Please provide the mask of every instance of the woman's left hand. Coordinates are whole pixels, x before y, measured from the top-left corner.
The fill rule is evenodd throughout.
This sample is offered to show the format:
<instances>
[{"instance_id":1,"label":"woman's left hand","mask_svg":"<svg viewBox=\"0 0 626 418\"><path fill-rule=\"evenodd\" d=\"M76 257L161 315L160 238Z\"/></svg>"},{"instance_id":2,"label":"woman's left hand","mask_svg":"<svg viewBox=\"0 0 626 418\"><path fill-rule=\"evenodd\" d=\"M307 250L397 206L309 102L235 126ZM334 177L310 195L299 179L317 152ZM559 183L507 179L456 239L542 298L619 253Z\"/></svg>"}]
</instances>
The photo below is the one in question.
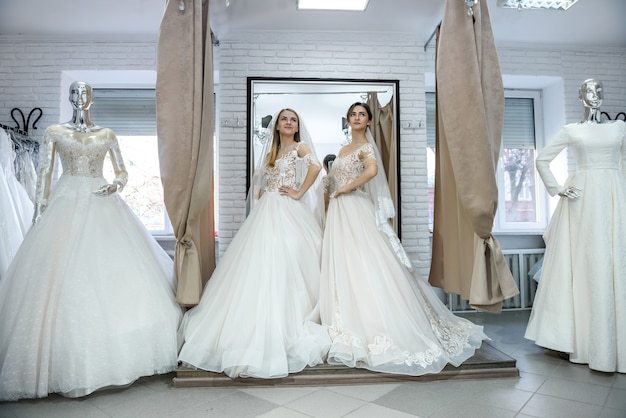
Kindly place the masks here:
<instances>
[{"instance_id":1,"label":"woman's left hand","mask_svg":"<svg viewBox=\"0 0 626 418\"><path fill-rule=\"evenodd\" d=\"M301 196L299 194L296 190L290 187L286 186L281 186L279 189L279 193L286 196L290 197L295 200L299 200Z\"/></svg>"}]
</instances>

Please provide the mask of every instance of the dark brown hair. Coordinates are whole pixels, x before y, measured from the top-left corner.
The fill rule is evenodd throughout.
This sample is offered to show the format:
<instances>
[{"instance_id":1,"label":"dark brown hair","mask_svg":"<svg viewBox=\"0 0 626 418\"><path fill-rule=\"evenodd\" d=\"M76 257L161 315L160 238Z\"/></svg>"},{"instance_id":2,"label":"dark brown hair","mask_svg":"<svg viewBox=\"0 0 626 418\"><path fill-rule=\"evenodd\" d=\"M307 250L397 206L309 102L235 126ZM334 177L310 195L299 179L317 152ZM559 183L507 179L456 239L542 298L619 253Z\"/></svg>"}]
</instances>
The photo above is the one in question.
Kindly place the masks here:
<instances>
[{"instance_id":1,"label":"dark brown hair","mask_svg":"<svg viewBox=\"0 0 626 418\"><path fill-rule=\"evenodd\" d=\"M360 106L364 107L367 113L370 120L372 120L373 116L372 112L368 104L366 103L358 102L354 102L349 108L345 117L349 120L350 115L353 110L356 106Z\"/></svg>"}]
</instances>

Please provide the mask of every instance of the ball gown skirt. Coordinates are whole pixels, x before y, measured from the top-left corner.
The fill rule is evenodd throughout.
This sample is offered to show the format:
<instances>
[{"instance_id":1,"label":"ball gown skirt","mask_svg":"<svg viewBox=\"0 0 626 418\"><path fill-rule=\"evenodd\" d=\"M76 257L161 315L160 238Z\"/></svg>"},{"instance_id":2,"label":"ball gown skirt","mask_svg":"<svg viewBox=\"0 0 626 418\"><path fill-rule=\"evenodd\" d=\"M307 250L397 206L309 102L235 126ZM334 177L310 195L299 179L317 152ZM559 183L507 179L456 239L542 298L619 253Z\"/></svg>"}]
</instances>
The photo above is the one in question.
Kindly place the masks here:
<instances>
[{"instance_id":1,"label":"ball gown skirt","mask_svg":"<svg viewBox=\"0 0 626 418\"><path fill-rule=\"evenodd\" d=\"M369 369L373 371L412 375L420 375L439 372L449 363L456 366L471 357L486 337L481 327L452 314L427 282L405 267L396 257L387 239L377 228L373 203L362 193L354 192L331 199L327 216L323 247L320 304L322 323L328 325L332 343L328 356L328 363Z\"/></svg>"},{"instance_id":2,"label":"ball gown skirt","mask_svg":"<svg viewBox=\"0 0 626 418\"><path fill-rule=\"evenodd\" d=\"M307 207L301 202L275 192L266 192L253 209L230 244L205 288L200 303L185 314L180 330L184 343L178 358L185 365L215 372L221 372L233 377L279 378L323 362L329 343L328 333L319 323L317 306L319 283L322 231Z\"/></svg>"},{"instance_id":3,"label":"ball gown skirt","mask_svg":"<svg viewBox=\"0 0 626 418\"><path fill-rule=\"evenodd\" d=\"M104 178L64 176L58 180L47 208L38 222L29 231L0 285L0 400L41 397L57 392L70 397L83 396L103 387L126 385L143 376L172 371L177 365L177 330L182 314L174 295L172 262L117 193L104 197L91 193L107 182Z\"/></svg>"}]
</instances>

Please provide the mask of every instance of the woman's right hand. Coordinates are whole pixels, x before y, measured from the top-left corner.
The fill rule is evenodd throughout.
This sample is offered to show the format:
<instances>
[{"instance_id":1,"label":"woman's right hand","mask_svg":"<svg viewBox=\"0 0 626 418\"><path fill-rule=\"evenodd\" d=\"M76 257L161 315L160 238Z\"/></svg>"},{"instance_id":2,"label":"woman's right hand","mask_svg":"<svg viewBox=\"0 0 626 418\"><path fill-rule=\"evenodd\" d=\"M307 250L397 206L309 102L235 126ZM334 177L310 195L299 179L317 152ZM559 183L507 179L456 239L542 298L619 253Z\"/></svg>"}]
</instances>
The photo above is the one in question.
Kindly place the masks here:
<instances>
[{"instance_id":1,"label":"woman's right hand","mask_svg":"<svg viewBox=\"0 0 626 418\"><path fill-rule=\"evenodd\" d=\"M336 198L342 194L347 194L352 192L354 190L350 190L347 186L349 185L347 185L341 188L336 191L335 192L332 197Z\"/></svg>"}]
</instances>

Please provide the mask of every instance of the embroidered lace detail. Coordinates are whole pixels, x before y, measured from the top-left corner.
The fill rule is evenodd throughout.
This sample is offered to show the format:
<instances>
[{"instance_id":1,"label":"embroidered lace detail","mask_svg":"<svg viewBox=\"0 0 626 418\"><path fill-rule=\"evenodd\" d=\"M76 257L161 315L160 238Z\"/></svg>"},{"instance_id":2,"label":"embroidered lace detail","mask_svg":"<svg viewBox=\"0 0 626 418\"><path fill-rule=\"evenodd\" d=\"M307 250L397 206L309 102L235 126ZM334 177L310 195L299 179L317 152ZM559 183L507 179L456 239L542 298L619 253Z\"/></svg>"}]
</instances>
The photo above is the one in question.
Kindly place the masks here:
<instances>
[{"instance_id":1,"label":"embroidered lace detail","mask_svg":"<svg viewBox=\"0 0 626 418\"><path fill-rule=\"evenodd\" d=\"M472 322L460 320L454 323L436 314L424 297L425 302L423 306L425 312L430 321L431 327L448 356L454 357L459 355L467 348L471 347L469 340L472 334L473 326Z\"/></svg>"},{"instance_id":2,"label":"embroidered lace detail","mask_svg":"<svg viewBox=\"0 0 626 418\"><path fill-rule=\"evenodd\" d=\"M336 311L333 322L328 331L331 338L332 344L355 348L349 351L353 353L360 352L366 346L367 358L356 358L355 361L370 364L372 363L371 358L385 353L389 351L399 351L399 349L387 336L375 336L372 343L366 345L361 339L344 331L340 314ZM402 357L395 360L394 364L405 364L409 366L417 364L421 367L426 367L437 361L442 356L443 352L436 344L432 344L430 348L424 352L412 353L406 351L402 351Z\"/></svg>"},{"instance_id":3,"label":"embroidered lace detail","mask_svg":"<svg viewBox=\"0 0 626 418\"><path fill-rule=\"evenodd\" d=\"M444 355L448 357L456 357L462 354L466 348L471 348L470 339L474 325L467 321L452 322L436 314L424 296L424 303L423 307L428 318L433 332L437 338L439 344L432 343L428 349L422 352L413 352L402 350L402 356L394 361L394 364L417 365L421 367L427 367L438 361ZM367 358L359 358L354 360L371 364L371 358L392 351L399 351L400 349L393 341L386 336L375 336L372 342L368 344L356 336L345 331L338 308L333 317L333 323L328 329L332 344L355 348L349 351L356 353L367 347Z\"/></svg>"},{"instance_id":4,"label":"embroidered lace detail","mask_svg":"<svg viewBox=\"0 0 626 418\"><path fill-rule=\"evenodd\" d=\"M341 157L337 157L333 163L331 170L334 179L336 191L351 182L362 174L365 168L365 161L372 159L375 161L375 154L370 144L365 144L347 155ZM365 193L363 186L359 186L355 192Z\"/></svg>"},{"instance_id":5,"label":"embroidered lace detail","mask_svg":"<svg viewBox=\"0 0 626 418\"><path fill-rule=\"evenodd\" d=\"M286 186L291 187L296 190L299 190L306 176L309 166L313 164L321 166L315 157L309 153L302 157L297 156L300 146L299 142L294 149L275 161L274 167L265 167L264 171L265 177L265 184L264 191L268 192L277 191L282 186Z\"/></svg>"},{"instance_id":6,"label":"embroidered lace detail","mask_svg":"<svg viewBox=\"0 0 626 418\"><path fill-rule=\"evenodd\" d=\"M376 161L375 153L372 148L371 144L367 143L350 153L342 157L337 157L333 163L331 171L335 182L335 190L337 190L359 177L363 172L365 168L365 162L372 159ZM393 217L395 213L394 205L391 199L379 197L376 203L376 220L378 229L385 234L392 249L401 263L412 270L413 266L405 250L395 232L389 222L389 218ZM366 194L365 187L361 186L355 191Z\"/></svg>"},{"instance_id":7,"label":"embroidered lace detail","mask_svg":"<svg viewBox=\"0 0 626 418\"><path fill-rule=\"evenodd\" d=\"M108 136L109 130L104 129L93 133L88 133L76 132L70 135L66 132L53 131L49 131L49 137L56 145L60 158L64 173L72 176L91 177L102 177L103 163L106 155L115 141L115 137ZM86 138L90 136L94 138Z\"/></svg>"},{"instance_id":8,"label":"embroidered lace detail","mask_svg":"<svg viewBox=\"0 0 626 418\"><path fill-rule=\"evenodd\" d=\"M40 152L40 159L38 169L38 177L36 197L38 203L46 205L50 191L53 167L58 152L63 168L62 172L64 176L99 178L103 176L103 166L106 155L110 154L116 177L114 181L124 186L128 180L118 143L115 134L109 129L102 129L95 132L85 132L73 131L59 125L53 125L48 128L43 137Z\"/></svg>"}]
</instances>

